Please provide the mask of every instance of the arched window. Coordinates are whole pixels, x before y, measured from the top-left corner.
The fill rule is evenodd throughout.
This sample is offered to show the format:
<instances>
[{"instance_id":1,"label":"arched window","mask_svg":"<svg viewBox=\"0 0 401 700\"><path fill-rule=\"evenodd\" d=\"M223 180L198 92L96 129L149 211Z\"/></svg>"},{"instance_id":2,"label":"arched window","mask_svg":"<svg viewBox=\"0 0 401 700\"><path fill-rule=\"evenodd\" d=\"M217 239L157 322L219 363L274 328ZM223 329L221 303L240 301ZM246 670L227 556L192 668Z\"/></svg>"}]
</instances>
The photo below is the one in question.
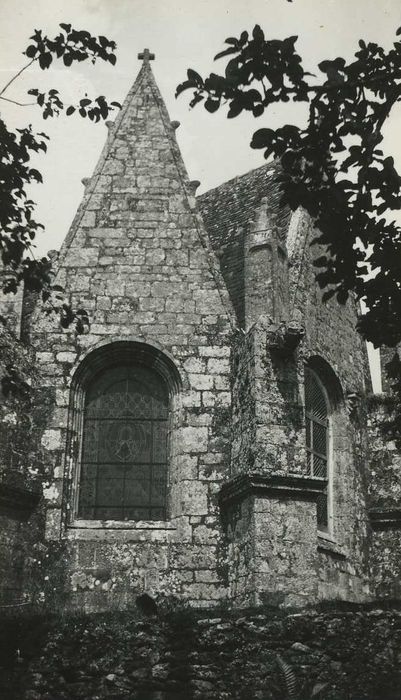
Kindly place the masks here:
<instances>
[{"instance_id":1,"label":"arched window","mask_svg":"<svg viewBox=\"0 0 401 700\"><path fill-rule=\"evenodd\" d=\"M306 427L306 446L308 470L311 476L323 478L328 481L330 477L329 450L329 406L326 391L317 374L310 368L305 369L305 405ZM317 523L320 530L327 531L329 526L328 489L327 484L324 492L318 496L317 507Z\"/></svg>"},{"instance_id":2,"label":"arched window","mask_svg":"<svg viewBox=\"0 0 401 700\"><path fill-rule=\"evenodd\" d=\"M81 459L77 513L78 518L105 520L166 520L167 440L169 409L169 391L165 380L152 366L128 363L104 368L93 376L86 388L83 411Z\"/></svg>"}]
</instances>

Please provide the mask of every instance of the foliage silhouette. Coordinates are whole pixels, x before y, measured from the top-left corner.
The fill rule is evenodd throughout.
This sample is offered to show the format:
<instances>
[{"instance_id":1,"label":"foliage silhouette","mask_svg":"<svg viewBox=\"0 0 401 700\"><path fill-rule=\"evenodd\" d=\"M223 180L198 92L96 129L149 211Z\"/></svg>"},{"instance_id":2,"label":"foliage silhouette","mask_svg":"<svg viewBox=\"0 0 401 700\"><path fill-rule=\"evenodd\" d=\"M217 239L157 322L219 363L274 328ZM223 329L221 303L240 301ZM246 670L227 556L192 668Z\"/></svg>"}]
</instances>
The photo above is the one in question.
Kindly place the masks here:
<instances>
[{"instance_id":1,"label":"foliage silhouette","mask_svg":"<svg viewBox=\"0 0 401 700\"><path fill-rule=\"evenodd\" d=\"M67 328L73 323L78 334L84 332L88 325L88 316L84 309L73 310L63 294L63 290L59 285L54 285L50 259L46 256L36 260L33 250L35 238L43 227L34 217L35 204L28 196L26 188L33 182L42 183L42 174L29 164L33 153L46 152L48 137L44 132L34 133L31 125L14 131L9 129L4 120L0 118L0 249L3 266L2 275L2 288L5 293L15 293L23 282L26 290L40 293L46 313L57 313L62 327ZM30 43L24 52L30 61L14 75L0 91L0 99L21 106L35 104L41 109L44 120L65 111L67 117L76 112L82 117L86 117L95 122L106 119L111 111L120 108L119 102L108 103L103 95L92 100L85 96L75 105L65 105L57 89L52 88L46 94L33 87L27 93L37 99L34 103L20 102L5 96L5 92L24 71L34 64L46 71L54 61L60 60L67 66L87 60L95 63L99 59L116 65L116 44L103 36L93 37L89 32L74 30L70 24L61 23L59 35L51 39L36 29L30 39Z\"/></svg>"},{"instance_id":2,"label":"foliage silhouette","mask_svg":"<svg viewBox=\"0 0 401 700\"><path fill-rule=\"evenodd\" d=\"M188 69L188 79L177 88L177 95L188 89L193 89L192 107L203 101L206 109L212 113L228 102L228 118L236 117L243 111L251 111L255 117L262 115L269 106L278 102L308 102L309 117L305 128L289 124L273 129L258 129L253 135L251 148L264 149L265 157L278 159L282 167L278 176L282 192L282 202L294 210L301 206L312 216L318 229L316 241L327 247L327 253L316 260L318 283L325 288L324 299L336 295L339 303L345 303L351 290L366 301L368 311L358 322L361 331L372 343L394 345L401 341L401 230L395 223L383 217L401 208L401 180L391 156L385 157L379 146L383 138L383 127L396 103L401 100L401 42L397 40L388 52L376 44L361 42L354 59L348 63L342 58L322 61L319 65L322 81L312 83L295 48L297 37L292 36L282 40L266 40L262 29L256 24L251 35L244 31L239 38L228 37L228 48L217 54L215 59L230 56L224 75L212 74L204 80L192 69ZM369 268L375 273L367 279Z\"/></svg>"},{"instance_id":3,"label":"foliage silhouette","mask_svg":"<svg viewBox=\"0 0 401 700\"><path fill-rule=\"evenodd\" d=\"M214 57L227 59L224 74L211 73L205 80L193 69L187 70L187 79L177 87L176 96L188 90L192 91L191 108L200 103L211 113L228 104L228 119L247 111L259 118L270 107L278 103L305 103L307 114L304 126L285 124L276 129L260 128L253 135L250 147L264 150L265 158L276 160L279 164L277 177L282 194L281 202L292 210L301 207L309 213L317 227L314 243L322 244L324 252L314 259L317 282L324 291L323 301L335 296L344 305L351 293L366 304L366 312L358 316L358 331L375 345L398 346L401 342L401 229L394 218L401 207L401 178L390 155L385 155L381 149L384 129L401 96L401 27L397 31L392 48L386 49L375 43L360 40L358 49L350 62L341 57L320 62L318 77L307 71L296 48L297 36L282 39L266 39L260 26L256 25L251 34L244 30L239 37L226 38L226 48ZM401 406L397 404L398 437L401 441ZM396 377L397 392L401 395L401 372Z\"/></svg>"}]
</instances>

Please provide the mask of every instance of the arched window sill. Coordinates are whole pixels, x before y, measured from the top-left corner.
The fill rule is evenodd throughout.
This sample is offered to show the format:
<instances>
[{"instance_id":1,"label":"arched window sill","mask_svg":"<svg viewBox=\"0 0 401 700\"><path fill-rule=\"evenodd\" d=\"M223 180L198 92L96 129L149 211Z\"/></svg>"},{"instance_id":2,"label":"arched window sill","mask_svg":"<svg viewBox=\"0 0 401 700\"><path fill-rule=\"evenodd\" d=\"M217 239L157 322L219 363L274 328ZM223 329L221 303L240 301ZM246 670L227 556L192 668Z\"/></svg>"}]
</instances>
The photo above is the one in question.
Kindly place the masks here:
<instances>
[{"instance_id":1,"label":"arched window sill","mask_svg":"<svg viewBox=\"0 0 401 700\"><path fill-rule=\"evenodd\" d=\"M114 521L110 520L106 521L100 520L90 520L78 519L69 524L68 530L75 531L79 530L86 531L100 530L107 531L113 530L117 531L126 530L134 531L152 530L175 530L176 528L171 521Z\"/></svg>"}]
</instances>

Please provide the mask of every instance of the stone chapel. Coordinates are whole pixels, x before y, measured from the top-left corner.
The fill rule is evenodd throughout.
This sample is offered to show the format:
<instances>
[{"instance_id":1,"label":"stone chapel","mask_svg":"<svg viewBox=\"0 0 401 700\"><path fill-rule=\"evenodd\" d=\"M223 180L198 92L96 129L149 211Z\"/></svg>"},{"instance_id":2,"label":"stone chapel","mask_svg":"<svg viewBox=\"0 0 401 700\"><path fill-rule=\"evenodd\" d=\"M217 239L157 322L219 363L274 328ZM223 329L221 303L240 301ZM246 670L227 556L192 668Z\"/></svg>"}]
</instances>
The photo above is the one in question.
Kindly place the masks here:
<instances>
[{"instance_id":1,"label":"stone chapel","mask_svg":"<svg viewBox=\"0 0 401 700\"><path fill-rule=\"evenodd\" d=\"M369 600L375 597L401 597L401 458L393 443L383 441L379 423L392 401L390 396L372 397L366 347L355 328L359 311L353 299L342 307L334 300L324 303L313 275L313 224L305 213L281 208L275 165L264 165L195 198L198 182L189 180L174 134L179 123L171 121L152 73L147 50L139 74L114 123L108 123L108 138L92 177L84 180L84 196L60 252L53 257L57 283L63 286L74 307L84 307L91 318L87 334L62 329L33 296L21 292L1 299L1 311L9 323L1 332L1 363L18 365L31 389L31 398L3 397L0 418L0 585L3 604L37 601L58 609L94 611L131 606L143 592L158 600L173 599L203 608L224 602L233 606L309 604L321 599Z\"/></svg>"}]
</instances>

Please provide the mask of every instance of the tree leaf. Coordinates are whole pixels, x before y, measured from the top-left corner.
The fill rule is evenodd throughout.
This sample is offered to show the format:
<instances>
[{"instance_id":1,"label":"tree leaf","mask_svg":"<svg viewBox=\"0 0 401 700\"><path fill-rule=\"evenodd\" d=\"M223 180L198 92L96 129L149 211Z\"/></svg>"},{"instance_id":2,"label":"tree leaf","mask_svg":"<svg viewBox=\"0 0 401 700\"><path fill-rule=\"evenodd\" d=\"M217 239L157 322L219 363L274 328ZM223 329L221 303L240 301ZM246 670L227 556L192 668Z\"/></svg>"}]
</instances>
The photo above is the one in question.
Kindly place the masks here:
<instances>
[{"instance_id":1,"label":"tree leaf","mask_svg":"<svg viewBox=\"0 0 401 700\"><path fill-rule=\"evenodd\" d=\"M238 49L235 47L232 47L225 49L214 56L214 60L218 60L218 59L227 55L238 53Z\"/></svg>"},{"instance_id":2,"label":"tree leaf","mask_svg":"<svg viewBox=\"0 0 401 700\"><path fill-rule=\"evenodd\" d=\"M273 134L274 136L274 131L271 129L264 128L256 131L253 135L251 143L251 147L256 149L257 148L264 148L269 145L270 145Z\"/></svg>"},{"instance_id":3,"label":"tree leaf","mask_svg":"<svg viewBox=\"0 0 401 700\"><path fill-rule=\"evenodd\" d=\"M29 45L25 51L24 53L26 54L28 58L34 58L38 50L38 47L33 45Z\"/></svg>"},{"instance_id":4,"label":"tree leaf","mask_svg":"<svg viewBox=\"0 0 401 700\"><path fill-rule=\"evenodd\" d=\"M39 64L42 69L48 69L50 66L53 60L53 58L50 52L44 52L46 53L41 53L39 56Z\"/></svg>"},{"instance_id":5,"label":"tree leaf","mask_svg":"<svg viewBox=\"0 0 401 700\"><path fill-rule=\"evenodd\" d=\"M254 40L259 42L263 42L265 40L265 36L264 33L259 25L257 23L254 28L252 34Z\"/></svg>"},{"instance_id":6,"label":"tree leaf","mask_svg":"<svg viewBox=\"0 0 401 700\"><path fill-rule=\"evenodd\" d=\"M188 69L187 71L188 79L193 83L196 85L202 84L203 82L201 77L197 72L192 69Z\"/></svg>"},{"instance_id":7,"label":"tree leaf","mask_svg":"<svg viewBox=\"0 0 401 700\"><path fill-rule=\"evenodd\" d=\"M231 102L227 115L228 118L234 118L239 115L242 111L243 110L243 106L239 100L237 100Z\"/></svg>"},{"instance_id":8,"label":"tree leaf","mask_svg":"<svg viewBox=\"0 0 401 700\"><path fill-rule=\"evenodd\" d=\"M217 111L220 105L220 100L213 100L210 96L205 102L204 106L207 111L211 113Z\"/></svg>"}]
</instances>

